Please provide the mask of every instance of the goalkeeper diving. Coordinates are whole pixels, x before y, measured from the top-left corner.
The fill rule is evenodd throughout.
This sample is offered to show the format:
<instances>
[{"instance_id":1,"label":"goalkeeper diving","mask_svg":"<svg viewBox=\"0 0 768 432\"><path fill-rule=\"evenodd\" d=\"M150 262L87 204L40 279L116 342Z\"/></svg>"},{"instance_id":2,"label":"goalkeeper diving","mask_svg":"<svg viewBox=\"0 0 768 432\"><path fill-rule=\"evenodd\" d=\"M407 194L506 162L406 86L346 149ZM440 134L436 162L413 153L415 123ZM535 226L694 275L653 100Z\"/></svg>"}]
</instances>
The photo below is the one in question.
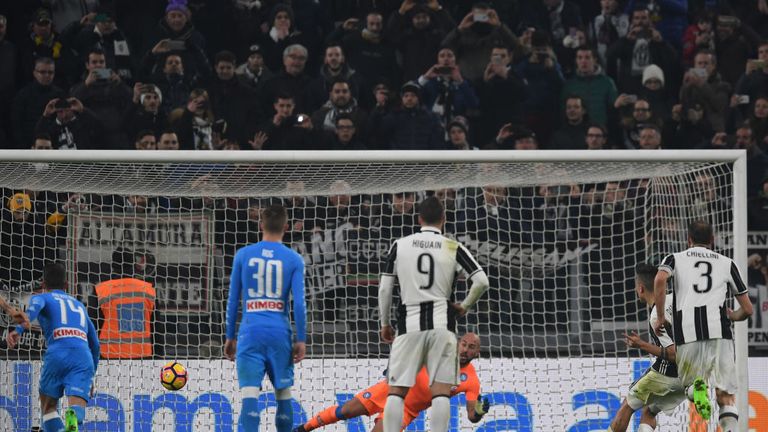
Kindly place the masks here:
<instances>
[{"instance_id":1,"label":"goalkeeper diving","mask_svg":"<svg viewBox=\"0 0 768 432\"><path fill-rule=\"evenodd\" d=\"M295 428L293 432L308 432L340 421L358 417L363 415L370 416L377 414L372 432L381 432L383 428L383 413L389 391L389 386L385 379L360 392L342 406L336 405L327 408L311 417L305 424ZM480 396L480 381L471 362L480 355L480 338L475 333L467 333L460 340L458 346L459 362L460 366L459 375L459 384L451 389L450 397L462 393L466 393L466 407L468 419L474 423L478 423L487 412L490 406L488 399ZM414 385L408 393L405 399L405 406L402 429L406 428L421 412L429 408L433 402L426 368L422 368L418 374Z\"/></svg>"}]
</instances>

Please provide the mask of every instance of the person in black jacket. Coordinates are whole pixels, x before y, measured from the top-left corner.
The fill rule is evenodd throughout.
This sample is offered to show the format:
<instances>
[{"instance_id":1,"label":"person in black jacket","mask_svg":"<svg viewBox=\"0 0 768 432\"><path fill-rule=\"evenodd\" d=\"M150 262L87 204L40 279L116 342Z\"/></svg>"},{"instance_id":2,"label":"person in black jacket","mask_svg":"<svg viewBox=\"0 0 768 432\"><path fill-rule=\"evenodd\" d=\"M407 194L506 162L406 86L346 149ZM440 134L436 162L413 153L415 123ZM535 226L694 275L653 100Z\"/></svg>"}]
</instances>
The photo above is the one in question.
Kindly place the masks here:
<instances>
[{"instance_id":1,"label":"person in black jacket","mask_svg":"<svg viewBox=\"0 0 768 432\"><path fill-rule=\"evenodd\" d=\"M166 113L159 108L162 103L163 97L162 93L158 87L152 84L136 83L133 89L133 96L132 103L128 108L124 116L123 125L124 134L129 138L133 137L138 131L147 130L151 131L157 136L162 131L168 127L168 121Z\"/></svg>"},{"instance_id":2,"label":"person in black jacket","mask_svg":"<svg viewBox=\"0 0 768 432\"><path fill-rule=\"evenodd\" d=\"M102 141L102 125L94 113L84 107L81 101L73 97L68 99L52 99L46 106L43 115L36 127L36 133L46 133L52 138L54 149L100 149Z\"/></svg>"},{"instance_id":3,"label":"person in black jacket","mask_svg":"<svg viewBox=\"0 0 768 432\"><path fill-rule=\"evenodd\" d=\"M273 107L275 114L269 121L258 126L256 131L253 135L253 140L249 140L250 147L255 150L308 150L313 149L312 142L311 122L309 116L301 114L296 116L294 114L295 105L293 97L289 94L283 93L275 96ZM308 123L310 128L305 128Z\"/></svg>"},{"instance_id":4,"label":"person in black jacket","mask_svg":"<svg viewBox=\"0 0 768 432\"><path fill-rule=\"evenodd\" d=\"M444 132L439 119L435 114L424 109L420 102L421 94L421 89L417 82L409 81L401 89L401 109L388 114L381 122L379 133L385 135L390 149L415 150L440 150L449 148L444 141Z\"/></svg>"},{"instance_id":5,"label":"person in black jacket","mask_svg":"<svg viewBox=\"0 0 768 432\"><path fill-rule=\"evenodd\" d=\"M251 124L259 122L263 119L258 101L258 93L235 76L236 58L233 52L223 51L216 54L214 62L215 68L215 76L208 88L211 106L216 119L224 119L228 127L230 137L240 142L245 142L248 137L248 129Z\"/></svg>"},{"instance_id":6,"label":"person in black jacket","mask_svg":"<svg viewBox=\"0 0 768 432\"><path fill-rule=\"evenodd\" d=\"M53 60L46 57L36 59L33 71L33 81L18 92L12 104L11 118L14 143L14 147L20 149L29 147L33 141L35 126L42 115L46 106L52 99L65 97L64 91L53 84L56 68Z\"/></svg>"}]
</instances>

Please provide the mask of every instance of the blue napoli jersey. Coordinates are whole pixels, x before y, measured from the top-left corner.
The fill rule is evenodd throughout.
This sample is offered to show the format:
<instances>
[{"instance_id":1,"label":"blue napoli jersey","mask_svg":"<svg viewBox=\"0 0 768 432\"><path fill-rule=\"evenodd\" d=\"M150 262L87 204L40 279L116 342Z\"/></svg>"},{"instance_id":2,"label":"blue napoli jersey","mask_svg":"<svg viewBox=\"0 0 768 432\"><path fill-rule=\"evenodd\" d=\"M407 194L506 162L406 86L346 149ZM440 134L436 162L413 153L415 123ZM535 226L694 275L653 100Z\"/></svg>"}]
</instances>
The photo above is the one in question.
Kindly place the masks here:
<instances>
[{"instance_id":1,"label":"blue napoli jersey","mask_svg":"<svg viewBox=\"0 0 768 432\"><path fill-rule=\"evenodd\" d=\"M37 320L46 339L47 347L47 352L73 349L82 351L84 359L92 359L96 369L100 352L98 337L94 325L88 316L86 308L80 301L60 290L55 290L50 292L35 295L31 297L27 311L30 321ZM17 332L22 333L24 328L17 326ZM68 355L72 355L72 351L68 351Z\"/></svg>"},{"instance_id":2,"label":"blue napoli jersey","mask_svg":"<svg viewBox=\"0 0 768 432\"><path fill-rule=\"evenodd\" d=\"M306 340L306 312L304 288L304 261L300 255L281 243L262 241L255 244L246 246L238 250L235 256L231 275L226 317L226 339L235 339L238 307L242 309L242 317L240 325L241 334L264 328L283 328L290 331L291 327L288 309L289 297L293 297L293 312L296 329L296 340L302 342Z\"/></svg>"}]
</instances>

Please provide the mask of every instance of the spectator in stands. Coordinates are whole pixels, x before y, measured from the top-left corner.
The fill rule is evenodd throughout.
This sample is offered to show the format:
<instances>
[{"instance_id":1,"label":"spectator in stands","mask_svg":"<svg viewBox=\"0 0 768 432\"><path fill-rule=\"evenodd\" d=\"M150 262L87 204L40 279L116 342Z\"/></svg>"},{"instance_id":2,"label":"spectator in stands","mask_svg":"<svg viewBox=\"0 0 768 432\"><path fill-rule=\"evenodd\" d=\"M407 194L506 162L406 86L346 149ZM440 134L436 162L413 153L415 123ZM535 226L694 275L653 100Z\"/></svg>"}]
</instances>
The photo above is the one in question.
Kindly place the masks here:
<instances>
[{"instance_id":1,"label":"spectator in stands","mask_svg":"<svg viewBox=\"0 0 768 432\"><path fill-rule=\"evenodd\" d=\"M478 147L470 145L468 138L469 127L468 122L465 117L459 116L453 119L448 125L447 127L449 146L451 149L460 150L479 150Z\"/></svg>"},{"instance_id":2,"label":"spectator in stands","mask_svg":"<svg viewBox=\"0 0 768 432\"><path fill-rule=\"evenodd\" d=\"M758 147L765 152L768 152L768 96L764 95L757 98L754 104L753 112L748 121L749 125L753 131L753 135Z\"/></svg>"},{"instance_id":3,"label":"spectator in stands","mask_svg":"<svg viewBox=\"0 0 768 432\"><path fill-rule=\"evenodd\" d=\"M494 48L501 46L507 47L514 52L513 57L523 55L522 47L510 29L500 21L498 13L485 2L478 2L473 5L472 9L462 20L457 27L450 32L443 41L443 45L451 48L458 59L458 64L462 74L469 80L474 81L484 77L484 68L483 64L490 56Z\"/></svg>"},{"instance_id":4,"label":"spectator in stands","mask_svg":"<svg viewBox=\"0 0 768 432\"><path fill-rule=\"evenodd\" d=\"M590 43L596 46L598 54L601 64L605 65L607 59L606 55L608 48L621 38L625 37L629 30L629 20L628 16L620 11L618 0L600 0L601 10L600 14L594 17L588 28L588 35Z\"/></svg>"},{"instance_id":5,"label":"spectator in stands","mask_svg":"<svg viewBox=\"0 0 768 432\"><path fill-rule=\"evenodd\" d=\"M91 49L87 55L85 79L71 88L71 94L78 99L97 116L103 127L103 142L99 148L112 149L125 149L129 147L128 142L123 133L123 115L130 105L132 96L131 89L123 83L118 74L113 70L106 68L106 55L99 49Z\"/></svg>"},{"instance_id":6,"label":"spectator in stands","mask_svg":"<svg viewBox=\"0 0 768 432\"><path fill-rule=\"evenodd\" d=\"M696 107L700 107L704 112L706 119L712 126L715 131L723 131L725 128L725 116L729 101L727 94L727 89L718 83L709 83L709 75L706 68L691 68L685 75L683 81L683 85L680 92L680 102L684 112L689 109ZM698 54L693 61L700 56Z\"/></svg>"},{"instance_id":7,"label":"spectator in stands","mask_svg":"<svg viewBox=\"0 0 768 432\"><path fill-rule=\"evenodd\" d=\"M628 0L626 11L634 11L640 8L644 3L649 12L649 16L651 20L655 25L664 40L670 43L677 53L682 52L682 42L683 34L687 26L688 0L666 0L662 1Z\"/></svg>"},{"instance_id":8,"label":"spectator in stands","mask_svg":"<svg viewBox=\"0 0 768 432\"><path fill-rule=\"evenodd\" d=\"M253 139L248 141L253 150L301 150L312 149L311 133L300 125L305 120L299 120L299 116L294 115L296 106L292 94L283 93L275 96L273 107L275 113L269 121L258 126Z\"/></svg>"},{"instance_id":9,"label":"spectator in stands","mask_svg":"<svg viewBox=\"0 0 768 432\"><path fill-rule=\"evenodd\" d=\"M155 133L151 130L141 130L138 134L137 132L134 142L134 150L157 150L158 146Z\"/></svg>"},{"instance_id":10,"label":"spectator in stands","mask_svg":"<svg viewBox=\"0 0 768 432\"><path fill-rule=\"evenodd\" d=\"M673 137L669 141L667 148L674 149L679 149L696 148L706 146L710 139L716 132L708 117L706 116L705 107L698 103L684 105L678 104L673 107L670 119L665 127L667 131L667 135Z\"/></svg>"},{"instance_id":11,"label":"spectator in stands","mask_svg":"<svg viewBox=\"0 0 768 432\"><path fill-rule=\"evenodd\" d=\"M207 79L211 69L206 52L206 42L204 36L195 28L191 18L191 12L187 5L187 0L169 0L164 17L159 23L144 50L146 52L144 64L156 64L158 59L172 53L177 54L182 58L185 73L192 79Z\"/></svg>"},{"instance_id":12,"label":"spectator in stands","mask_svg":"<svg viewBox=\"0 0 768 432\"><path fill-rule=\"evenodd\" d=\"M283 69L273 77L265 82L265 90L264 95L265 101L274 101L277 94L285 94L290 95L295 105L297 111L304 111L307 104L307 90L310 84L311 79L305 70L306 63L309 54L306 48L301 45L296 44L286 47L283 53ZM265 107L264 112L271 112L271 107Z\"/></svg>"},{"instance_id":13,"label":"spectator in stands","mask_svg":"<svg viewBox=\"0 0 768 432\"><path fill-rule=\"evenodd\" d=\"M50 5L50 9L52 20L54 27L60 31L64 31L67 27L79 22L85 18L89 13L99 8L100 0L86 0L82 1L51 1L41 2L44 4ZM101 3L105 3L103 0Z\"/></svg>"},{"instance_id":14,"label":"spectator in stands","mask_svg":"<svg viewBox=\"0 0 768 432\"><path fill-rule=\"evenodd\" d=\"M572 37L579 29L584 29L580 7L574 3L566 0L535 0L521 3L522 27L531 27L545 31L552 42L555 52L557 52L559 57L563 48L563 42L567 35Z\"/></svg>"},{"instance_id":15,"label":"spectator in stands","mask_svg":"<svg viewBox=\"0 0 768 432\"><path fill-rule=\"evenodd\" d=\"M51 137L47 134L43 133L40 133L35 135L34 141L31 147L32 150L54 150L53 145Z\"/></svg>"},{"instance_id":16,"label":"spectator in stands","mask_svg":"<svg viewBox=\"0 0 768 432\"><path fill-rule=\"evenodd\" d=\"M705 9L696 14L694 21L686 30L682 41L683 45L682 58L684 65L689 66L693 65L693 58L696 52L705 49L714 52L716 39L714 29L715 15L712 10Z\"/></svg>"},{"instance_id":17,"label":"spectator in stands","mask_svg":"<svg viewBox=\"0 0 768 432\"><path fill-rule=\"evenodd\" d=\"M649 125L654 126L661 129L662 123L661 121L652 110L649 102L643 99L638 99L633 105L631 115L623 118L621 126L623 138L623 144L626 149L635 149L640 148L640 134L642 130Z\"/></svg>"},{"instance_id":18,"label":"spectator in stands","mask_svg":"<svg viewBox=\"0 0 768 432\"><path fill-rule=\"evenodd\" d=\"M656 126L648 124L640 130L638 138L639 149L644 150L656 150L662 148L662 137L661 130Z\"/></svg>"},{"instance_id":19,"label":"spectator in stands","mask_svg":"<svg viewBox=\"0 0 768 432\"><path fill-rule=\"evenodd\" d=\"M319 109L327 100L332 87L338 79L342 79L347 82L351 92L351 96L355 98L359 97L359 91L360 85L359 78L355 72L348 65L343 51L341 45L337 44L333 44L326 47L322 65L319 76L313 79L308 86L307 109L313 111Z\"/></svg>"},{"instance_id":20,"label":"spectator in stands","mask_svg":"<svg viewBox=\"0 0 768 432\"><path fill-rule=\"evenodd\" d=\"M15 45L6 39L7 21L6 16L0 15L0 101L12 101L16 91L17 53ZM0 143L3 139L3 135L7 136L10 145L10 118L11 104L7 102L0 104Z\"/></svg>"},{"instance_id":21,"label":"spectator in stands","mask_svg":"<svg viewBox=\"0 0 768 432\"><path fill-rule=\"evenodd\" d=\"M212 82L208 87L208 91L212 111L216 119L223 119L229 128L231 137L240 142L245 142L249 136L248 131L252 124L262 121L261 107L258 102L258 93L250 87L244 84L235 76L236 58L232 52L222 51L216 54L214 62L215 76Z\"/></svg>"},{"instance_id":22,"label":"spectator in stands","mask_svg":"<svg viewBox=\"0 0 768 432\"><path fill-rule=\"evenodd\" d=\"M445 47L440 49L437 56L437 63L430 68L418 78L418 82L422 89L422 104L430 111L436 114L440 119L442 124L446 125L457 115L465 116L469 111L477 109L479 104L477 96L469 81L463 77L460 69L457 65L457 61L455 53L451 48ZM507 72L510 66L505 65Z\"/></svg>"},{"instance_id":23,"label":"spectator in stands","mask_svg":"<svg viewBox=\"0 0 768 432\"><path fill-rule=\"evenodd\" d=\"M275 71L279 70L285 59L285 52L288 47L295 45L309 46L301 32L296 28L293 8L287 4L279 3L275 3L271 10L268 23L269 27L268 32L260 34L254 42L259 44L262 49L265 63L270 70Z\"/></svg>"},{"instance_id":24,"label":"spectator in stands","mask_svg":"<svg viewBox=\"0 0 768 432\"><path fill-rule=\"evenodd\" d=\"M584 138L589 124L585 107L584 100L578 96L568 96L565 101L565 110L564 114L565 120L563 126L555 131L553 134L550 148L555 149L569 150L584 149Z\"/></svg>"},{"instance_id":25,"label":"spectator in stands","mask_svg":"<svg viewBox=\"0 0 768 432\"><path fill-rule=\"evenodd\" d=\"M585 138L585 142L587 150L598 150L609 149L608 142L608 134L607 130L604 126L600 125L592 124L587 130Z\"/></svg>"},{"instance_id":26,"label":"spectator in stands","mask_svg":"<svg viewBox=\"0 0 768 432\"><path fill-rule=\"evenodd\" d=\"M745 106L745 110L751 108L758 96L764 95L768 95L768 41L762 41L758 48L758 55L756 61L752 59L746 61L746 73L737 81L735 93L738 95L745 95L749 97L748 105Z\"/></svg>"},{"instance_id":27,"label":"spectator in stands","mask_svg":"<svg viewBox=\"0 0 768 432\"><path fill-rule=\"evenodd\" d=\"M336 118L341 115L346 115L353 119L354 125L362 125L357 128L357 134L361 139L365 140L365 126L368 120L367 113L357 105L357 100L353 97L350 83L342 77L337 77L331 86L327 101L321 107L312 114L312 123L317 130L324 130L334 132L336 125Z\"/></svg>"},{"instance_id":28,"label":"spectator in stands","mask_svg":"<svg viewBox=\"0 0 768 432\"><path fill-rule=\"evenodd\" d=\"M176 133L171 130L166 130L161 133L157 142L157 150L180 150L180 145L179 140Z\"/></svg>"},{"instance_id":29,"label":"spectator in stands","mask_svg":"<svg viewBox=\"0 0 768 432\"><path fill-rule=\"evenodd\" d=\"M425 109L421 104L421 88L416 82L410 81L401 86L401 108L389 114L383 119L379 130L371 133L383 134L391 150L438 150L447 148L444 141L444 130L441 126L439 118L433 113Z\"/></svg>"},{"instance_id":30,"label":"spectator in stands","mask_svg":"<svg viewBox=\"0 0 768 432\"><path fill-rule=\"evenodd\" d=\"M36 133L45 133L52 137L54 148L71 150L78 149L101 149L102 137L102 126L97 117L76 98L72 97L68 99L56 98L48 102L42 116L36 126Z\"/></svg>"},{"instance_id":31,"label":"spectator in stands","mask_svg":"<svg viewBox=\"0 0 768 432\"><path fill-rule=\"evenodd\" d=\"M694 67L706 70L707 74L707 83L718 96L721 105L726 106L734 87L729 83L723 80L719 72L718 73L717 57L713 51L705 50L701 50L694 55Z\"/></svg>"},{"instance_id":32,"label":"spectator in stands","mask_svg":"<svg viewBox=\"0 0 768 432\"><path fill-rule=\"evenodd\" d=\"M535 133L526 127L512 127L512 125L505 125L500 131L496 141L501 149L524 150L535 150L539 149L539 144Z\"/></svg>"},{"instance_id":33,"label":"spectator in stands","mask_svg":"<svg viewBox=\"0 0 768 432\"><path fill-rule=\"evenodd\" d=\"M137 131L150 130L156 135L168 127L168 122L166 113L160 109L162 102L163 96L159 88L152 84L139 83L134 84L133 91L132 102L126 111L124 116L123 131L127 137L133 136Z\"/></svg>"},{"instance_id":34,"label":"spectator in stands","mask_svg":"<svg viewBox=\"0 0 768 432\"><path fill-rule=\"evenodd\" d=\"M151 82L157 85L161 91L163 98L161 106L163 113L168 114L175 109L183 107L186 103L188 96L192 89L193 82L192 77L186 74L182 58L180 55L171 53L163 58L162 63L162 69L154 74Z\"/></svg>"},{"instance_id":35,"label":"spectator in stands","mask_svg":"<svg viewBox=\"0 0 768 432\"><path fill-rule=\"evenodd\" d=\"M513 100L522 100L522 113L517 109L517 116L524 114L524 122L530 128L541 138L542 142L549 142L554 123L557 118L557 113L561 111L560 98L561 90L564 80L562 69L551 47L547 34L540 31L534 31L530 37L531 53L520 61L515 67L515 72L522 80L521 84L527 84L527 92L523 95L516 96ZM498 130L499 126L507 121L518 122L515 115L510 115L499 122L497 118L497 125L489 130ZM482 119L495 116L496 108L492 108L490 112L481 105ZM481 91L479 85L481 104L485 104L488 94ZM507 101L503 106L510 111L514 105ZM515 114L513 111L507 114Z\"/></svg>"},{"instance_id":36,"label":"spectator in stands","mask_svg":"<svg viewBox=\"0 0 768 432\"><path fill-rule=\"evenodd\" d=\"M747 124L736 130L736 137L735 148L740 149L745 149L747 153L747 197L755 196L761 190L761 186L768 164L768 156L760 148L754 136L753 131Z\"/></svg>"},{"instance_id":37,"label":"spectator in stands","mask_svg":"<svg viewBox=\"0 0 768 432\"><path fill-rule=\"evenodd\" d=\"M72 73L73 59L68 48L64 46L59 34L54 31L50 13L47 9L40 8L34 13L30 26L32 31L27 38L20 40L18 44L19 60L19 78L25 83L29 82L29 78L32 74L37 58L45 57L53 59L58 73L56 77L56 84L66 88L69 84L68 77Z\"/></svg>"},{"instance_id":38,"label":"spectator in stands","mask_svg":"<svg viewBox=\"0 0 768 432\"><path fill-rule=\"evenodd\" d=\"M35 62L33 72L33 81L18 92L11 105L11 119L13 126L14 147L18 149L27 148L33 140L36 125L49 102L53 99L64 97L65 93L58 87L53 84L56 68L53 59L45 57L40 57Z\"/></svg>"},{"instance_id":39,"label":"spectator in stands","mask_svg":"<svg viewBox=\"0 0 768 432\"><path fill-rule=\"evenodd\" d=\"M762 181L761 188L757 194L749 198L748 205L748 229L752 231L763 231L768 230L768 175L765 175Z\"/></svg>"},{"instance_id":40,"label":"spectator in stands","mask_svg":"<svg viewBox=\"0 0 768 432\"><path fill-rule=\"evenodd\" d=\"M643 72L642 82L643 86L637 95L639 99L643 99L648 101L652 112L661 119L665 121L671 117L672 98L665 84L665 75L661 68L653 64L646 67ZM626 99L623 99L620 95L616 102L618 105L620 101L627 103Z\"/></svg>"},{"instance_id":41,"label":"spectator in stands","mask_svg":"<svg viewBox=\"0 0 768 432\"><path fill-rule=\"evenodd\" d=\"M342 113L335 117L335 124L334 129L328 132L331 134L329 142L326 148L330 150L366 150L367 148L364 142L357 137L357 122L351 114Z\"/></svg>"},{"instance_id":42,"label":"spectator in stands","mask_svg":"<svg viewBox=\"0 0 768 432\"><path fill-rule=\"evenodd\" d=\"M381 13L373 11L367 14L365 28L359 29L356 25L351 28L340 27L344 32L341 42L349 64L360 75L361 85L359 102L367 109L371 108L375 103L370 95L376 80L383 78L390 82L396 82L400 76L400 72L395 56L394 46L383 35L383 17Z\"/></svg>"},{"instance_id":43,"label":"spectator in stands","mask_svg":"<svg viewBox=\"0 0 768 432\"><path fill-rule=\"evenodd\" d=\"M445 37L455 26L453 19L445 9L441 7L437 0L430 0L426 5L418 3L414 0L404 0L397 13L393 13L388 20L385 31L385 38L392 42L402 57L403 81L414 80L424 71L430 67Z\"/></svg>"},{"instance_id":44,"label":"spectator in stands","mask_svg":"<svg viewBox=\"0 0 768 432\"><path fill-rule=\"evenodd\" d=\"M563 102L568 95L580 96L586 103L586 108L590 120L603 125L607 124L609 111L617 98L617 89L612 79L603 74L596 62L596 55L593 49L585 47L577 49L576 56L576 75L565 82L562 91L562 98Z\"/></svg>"},{"instance_id":45,"label":"spectator in stands","mask_svg":"<svg viewBox=\"0 0 768 432\"><path fill-rule=\"evenodd\" d=\"M235 72L239 79L243 84L247 85L261 94L265 82L271 78L274 74L266 67L261 47L257 44L253 44L249 46L247 61L236 68Z\"/></svg>"},{"instance_id":46,"label":"spectator in stands","mask_svg":"<svg viewBox=\"0 0 768 432\"><path fill-rule=\"evenodd\" d=\"M179 145L182 150L213 150L212 133L212 126L215 120L215 116L211 106L210 97L207 91L203 89L198 88L191 91L185 109L175 109L169 116L169 122L172 128L176 133L179 139Z\"/></svg>"},{"instance_id":47,"label":"spectator in stands","mask_svg":"<svg viewBox=\"0 0 768 432\"><path fill-rule=\"evenodd\" d=\"M744 69L741 67L751 58L754 51L753 45L747 37L739 19L732 16L721 15L717 18L715 50L720 61L718 68L724 80L728 82L734 86L742 75Z\"/></svg>"},{"instance_id":48,"label":"spectator in stands","mask_svg":"<svg viewBox=\"0 0 768 432\"><path fill-rule=\"evenodd\" d=\"M656 64L669 76L675 76L678 58L674 48L662 38L662 34L654 28L650 16L651 12L643 6L633 11L630 29L626 36L618 39L607 51L607 72L609 76L616 77L618 88L623 92L636 94L642 87L642 75L645 68L651 64Z\"/></svg>"},{"instance_id":49,"label":"spectator in stands","mask_svg":"<svg viewBox=\"0 0 768 432\"><path fill-rule=\"evenodd\" d=\"M132 54L128 41L122 31L117 28L112 11L105 7L99 7L97 11L87 14L81 21L73 23L67 32L77 32L74 36L73 48L80 56L85 57L94 49L99 49L106 55L106 67L112 69L124 81L132 82L134 78Z\"/></svg>"}]
</instances>

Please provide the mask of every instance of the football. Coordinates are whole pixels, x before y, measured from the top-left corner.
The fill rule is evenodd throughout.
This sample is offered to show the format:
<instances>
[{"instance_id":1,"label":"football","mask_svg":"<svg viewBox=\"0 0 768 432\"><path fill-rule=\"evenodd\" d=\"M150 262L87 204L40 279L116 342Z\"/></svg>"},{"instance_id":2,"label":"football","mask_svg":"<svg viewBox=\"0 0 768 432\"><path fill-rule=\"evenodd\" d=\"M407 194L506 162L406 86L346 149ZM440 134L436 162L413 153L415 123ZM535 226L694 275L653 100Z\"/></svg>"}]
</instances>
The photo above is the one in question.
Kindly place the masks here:
<instances>
[{"instance_id":1,"label":"football","mask_svg":"<svg viewBox=\"0 0 768 432\"><path fill-rule=\"evenodd\" d=\"M185 367L176 361L172 361L165 364L161 369L160 376L161 384L167 389L173 391L179 390L185 386L188 380L188 373Z\"/></svg>"}]
</instances>

